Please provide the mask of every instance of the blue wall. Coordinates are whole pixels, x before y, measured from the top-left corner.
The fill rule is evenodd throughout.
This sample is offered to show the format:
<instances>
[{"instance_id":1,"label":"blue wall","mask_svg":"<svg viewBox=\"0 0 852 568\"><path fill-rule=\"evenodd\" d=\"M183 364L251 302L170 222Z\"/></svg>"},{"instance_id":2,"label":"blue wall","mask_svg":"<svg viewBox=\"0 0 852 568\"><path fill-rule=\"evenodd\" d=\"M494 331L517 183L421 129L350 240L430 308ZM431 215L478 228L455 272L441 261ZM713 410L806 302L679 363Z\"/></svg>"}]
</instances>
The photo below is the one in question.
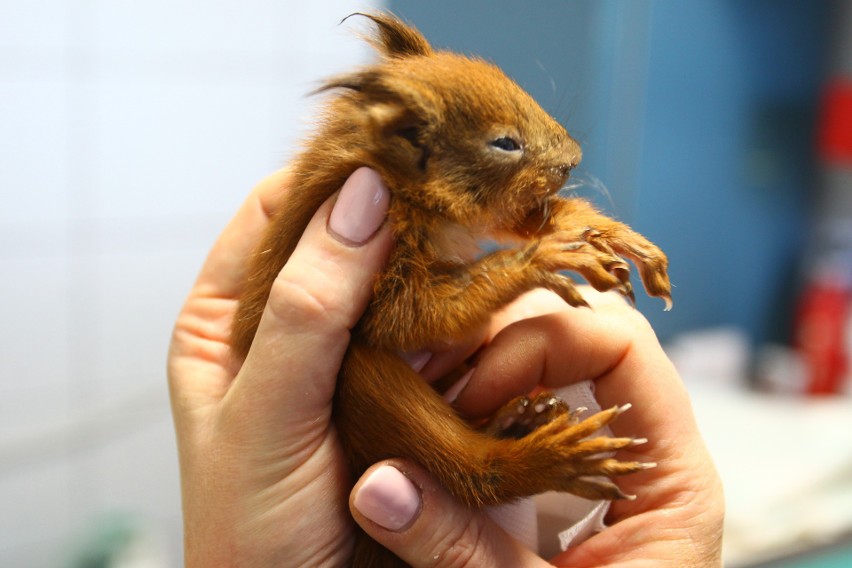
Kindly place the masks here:
<instances>
[{"instance_id":1,"label":"blue wall","mask_svg":"<svg viewBox=\"0 0 852 568\"><path fill-rule=\"evenodd\" d=\"M506 70L583 143L585 158L578 177L607 188L608 195L591 187L582 191L611 213L628 222L662 246L670 256L676 309L664 314L658 302L641 299L639 305L664 338L681 331L706 326L732 324L744 328L756 341L785 337L800 252L805 239L807 215L815 189L812 152L814 110L823 76L831 5L825 2L753 0L674 0L502 1L391 0L390 8L419 27L435 45L483 55Z\"/></svg>"}]
</instances>

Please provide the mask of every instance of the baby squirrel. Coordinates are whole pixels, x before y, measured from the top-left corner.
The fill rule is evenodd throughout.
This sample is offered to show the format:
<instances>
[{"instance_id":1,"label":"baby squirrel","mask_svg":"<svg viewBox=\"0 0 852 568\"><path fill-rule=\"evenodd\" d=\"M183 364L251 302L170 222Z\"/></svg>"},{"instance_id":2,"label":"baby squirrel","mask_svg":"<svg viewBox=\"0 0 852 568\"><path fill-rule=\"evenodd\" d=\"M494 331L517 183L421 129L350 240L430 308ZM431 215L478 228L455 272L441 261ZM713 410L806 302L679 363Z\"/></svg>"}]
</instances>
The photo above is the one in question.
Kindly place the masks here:
<instances>
[{"instance_id":1,"label":"baby squirrel","mask_svg":"<svg viewBox=\"0 0 852 568\"><path fill-rule=\"evenodd\" d=\"M372 463L391 457L408 458L422 465L458 499L472 508L498 504L550 490L564 491L595 500L627 497L607 478L642 470L643 465L599 456L630 444L630 440L591 436L624 410L616 407L582 420L550 394L509 402L509 412L532 414L527 429L472 428L398 354L463 337L484 325L494 312L536 287L552 290L572 306L587 305L564 270L580 273L596 290L616 290L632 298L627 257L637 266L647 292L671 302L666 257L656 246L623 224L600 214L586 200L557 196L582 154L577 142L526 93L495 66L484 61L434 49L419 32L390 14L363 14L375 24L375 35L368 39L382 56L376 64L326 81L317 92L334 91L319 128L292 165L294 184L270 225L249 270L232 330L232 348L236 358L247 355L273 282L317 209L357 169L366 165L380 174L392 196L387 218L396 242L386 267L375 282L373 299L355 329L340 372L332 416L355 481ZM398 566L400 560L361 532L356 539L353 566ZM484 254L474 245L485 238L517 245Z\"/></svg>"}]
</instances>

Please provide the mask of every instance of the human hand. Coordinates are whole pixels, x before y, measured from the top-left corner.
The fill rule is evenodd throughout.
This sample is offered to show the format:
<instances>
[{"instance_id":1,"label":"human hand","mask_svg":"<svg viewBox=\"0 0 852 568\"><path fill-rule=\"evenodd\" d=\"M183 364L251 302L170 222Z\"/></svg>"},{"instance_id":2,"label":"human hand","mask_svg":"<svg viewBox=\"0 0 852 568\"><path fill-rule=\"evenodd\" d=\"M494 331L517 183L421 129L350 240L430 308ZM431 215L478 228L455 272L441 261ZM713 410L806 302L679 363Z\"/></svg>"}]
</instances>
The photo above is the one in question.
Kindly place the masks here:
<instances>
[{"instance_id":1,"label":"human hand","mask_svg":"<svg viewBox=\"0 0 852 568\"><path fill-rule=\"evenodd\" d=\"M721 540L724 509L721 483L696 426L687 393L646 320L619 297L587 289L583 292L592 309L573 309L549 292L536 291L521 298L496 317L490 345L482 352L472 376L453 404L471 419L489 416L510 398L539 387L551 389L594 378L597 398L604 408L631 402L634 407L610 426L616 436L646 436L649 442L620 451L619 459L658 463L658 467L621 478L616 481L625 493L637 495L637 500L613 502L608 519L611 527L552 559L550 564L524 548L483 515L460 506L417 465L395 459L369 469L349 497L355 519L367 533L416 568L468 566L547 566L596 567L620 565L665 567L708 567L721 565ZM393 527L388 528L389 513L394 517Z\"/></svg>"},{"instance_id":2,"label":"human hand","mask_svg":"<svg viewBox=\"0 0 852 568\"><path fill-rule=\"evenodd\" d=\"M288 180L283 171L260 184L215 245L177 322L169 357L169 376L182 471L187 567L229 564L268 565L283 559L288 565L345 564L351 549L352 523L344 505L349 479L330 419L334 383L349 331L368 301L373 274L379 269L391 245L387 229L378 228L387 200L371 209L367 203L353 237L340 238L346 230L333 231L332 199L317 214L275 288L256 341L245 363L231 360L226 340L246 262ZM622 479L624 491L639 493L635 511L616 502L612 520L626 519L556 560L602 566L614 558L606 540L625 539L624 558L669 558L678 550L718 555L718 547L706 539L721 521L718 481L694 428L685 395L648 329L634 333L624 327L624 318L641 317L619 304L609 321L583 322L583 318L606 314L602 304L594 310L566 310L563 303L539 294L524 298L499 317L491 347L484 351L474 376L455 404L471 417L487 415L511 397L539 383L550 388L584 378L600 377L597 394L604 405L628 401L651 408L658 402L619 388L632 368L638 371L627 387L648 388L648 394L664 391L662 408L648 416L649 422L667 422L674 435L643 447L640 457L659 461L691 441L694 448L656 471L674 474L656 490L637 476ZM441 549L434 539L454 527L468 537L447 540L460 554L514 566L542 562L480 517L457 506L414 465L402 463L425 497L417 519L401 531L375 535L376 525L366 527L373 536L400 554ZM658 523L646 542L621 536L631 518ZM458 351L433 356L422 374L437 376L461 357ZM653 435L643 424L629 425L638 410L621 417L624 435ZM348 199L371 186L375 194L377 179L369 174L354 183ZM662 540L680 544L655 550L652 540L662 534ZM645 494L655 496L654 506L641 509ZM568 359L568 377L553 371ZM663 382L651 372L654 362L662 368ZM692 491L697 498L682 504L676 500ZM679 524L691 511L699 521ZM679 405L679 411L664 417L665 409ZM476 337L462 352L468 353L480 340ZM580 351L566 360L570 345ZM650 341L657 351L637 347ZM574 337L562 338L573 329L582 331ZM454 556L443 552L446 566ZM555 310L558 314L530 319Z\"/></svg>"},{"instance_id":3,"label":"human hand","mask_svg":"<svg viewBox=\"0 0 852 568\"><path fill-rule=\"evenodd\" d=\"M168 358L169 381L181 468L186 566L345 565L351 553L353 525L346 504L350 477L331 421L331 404L338 370L349 339L349 332L370 299L374 274L382 267L392 243L388 228L383 223L389 197L376 172L363 169L353 173L339 194L321 206L274 286L250 352L244 362L232 360L228 344L229 327L236 308L247 261L291 181L283 170L259 184L222 234L209 255L177 321Z\"/></svg>"}]
</instances>

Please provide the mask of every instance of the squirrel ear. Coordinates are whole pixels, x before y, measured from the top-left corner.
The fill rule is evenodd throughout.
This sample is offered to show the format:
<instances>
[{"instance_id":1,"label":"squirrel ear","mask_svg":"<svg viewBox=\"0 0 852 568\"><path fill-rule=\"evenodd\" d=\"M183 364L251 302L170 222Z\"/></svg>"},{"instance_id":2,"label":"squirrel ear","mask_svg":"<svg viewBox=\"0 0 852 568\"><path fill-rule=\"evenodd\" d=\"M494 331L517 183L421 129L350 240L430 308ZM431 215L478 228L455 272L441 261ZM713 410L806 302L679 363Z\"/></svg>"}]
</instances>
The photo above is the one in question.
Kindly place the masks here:
<instances>
[{"instance_id":1,"label":"squirrel ear","mask_svg":"<svg viewBox=\"0 0 852 568\"><path fill-rule=\"evenodd\" d=\"M424 121L423 117L419 116L415 111L407 106L395 102L387 101L374 103L365 108L375 131L387 134L391 133L408 132L421 127Z\"/></svg>"},{"instance_id":2,"label":"squirrel ear","mask_svg":"<svg viewBox=\"0 0 852 568\"><path fill-rule=\"evenodd\" d=\"M398 128L400 124L405 123L404 128L413 123L422 123L425 119L421 98L416 96L405 96L404 91L386 84L382 79L381 74L372 69L367 69L352 73L339 75L329 78L310 93L319 94L329 90L338 89L346 89L358 93L361 108L365 110L371 121L378 130L384 130L388 128Z\"/></svg>"},{"instance_id":3,"label":"squirrel ear","mask_svg":"<svg viewBox=\"0 0 852 568\"><path fill-rule=\"evenodd\" d=\"M390 13L377 13L369 14L357 12L346 17L343 21L354 15L363 16L373 21L377 27L377 32L375 36L368 36L367 40L385 57L397 58L421 55L428 55L433 52L432 48L420 32Z\"/></svg>"}]
</instances>

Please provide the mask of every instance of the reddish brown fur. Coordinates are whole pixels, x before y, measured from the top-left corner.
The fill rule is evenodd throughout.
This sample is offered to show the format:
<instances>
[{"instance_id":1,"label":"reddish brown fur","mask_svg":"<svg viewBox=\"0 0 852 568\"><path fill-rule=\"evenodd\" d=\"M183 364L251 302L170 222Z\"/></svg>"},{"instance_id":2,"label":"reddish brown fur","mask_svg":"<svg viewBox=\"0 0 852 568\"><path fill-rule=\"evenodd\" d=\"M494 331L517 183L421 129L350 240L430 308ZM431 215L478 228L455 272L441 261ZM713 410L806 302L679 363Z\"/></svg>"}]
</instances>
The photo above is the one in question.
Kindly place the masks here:
<instances>
[{"instance_id":1,"label":"reddish brown fur","mask_svg":"<svg viewBox=\"0 0 852 568\"><path fill-rule=\"evenodd\" d=\"M397 242L386 269L376 280L374 299L356 328L341 370L333 417L356 477L377 460L393 457L411 458L425 467L462 502L478 508L549 490L570 491L593 499L622 497L615 485L587 479L593 475L619 475L640 469L640 464L590 460L588 456L627 445L630 440L584 439L619 413L614 409L579 423L567 412L519 440L493 438L470 427L396 355L400 351L413 351L438 342L461 338L487 321L493 312L536 286L551 289L575 306L584 302L562 270L576 270L598 289L632 294L625 257L635 261L648 293L668 299L667 260L659 249L626 226L599 214L584 200L559 198L556 194L582 155L576 142L523 91L495 67L480 60L433 50L419 33L390 15L369 15L379 30L372 42L383 56L377 64L331 80L319 90L339 90L328 104L321 125L293 166L295 182L252 262L231 336L235 356L246 356L272 285L316 209L360 166L377 169L393 196L388 217ZM477 260L456 258L443 242L447 231L509 238L521 246L487 254ZM398 560L360 533L353 566L397 565ZM522 143L521 152L494 149L489 142L507 136Z\"/></svg>"}]
</instances>

